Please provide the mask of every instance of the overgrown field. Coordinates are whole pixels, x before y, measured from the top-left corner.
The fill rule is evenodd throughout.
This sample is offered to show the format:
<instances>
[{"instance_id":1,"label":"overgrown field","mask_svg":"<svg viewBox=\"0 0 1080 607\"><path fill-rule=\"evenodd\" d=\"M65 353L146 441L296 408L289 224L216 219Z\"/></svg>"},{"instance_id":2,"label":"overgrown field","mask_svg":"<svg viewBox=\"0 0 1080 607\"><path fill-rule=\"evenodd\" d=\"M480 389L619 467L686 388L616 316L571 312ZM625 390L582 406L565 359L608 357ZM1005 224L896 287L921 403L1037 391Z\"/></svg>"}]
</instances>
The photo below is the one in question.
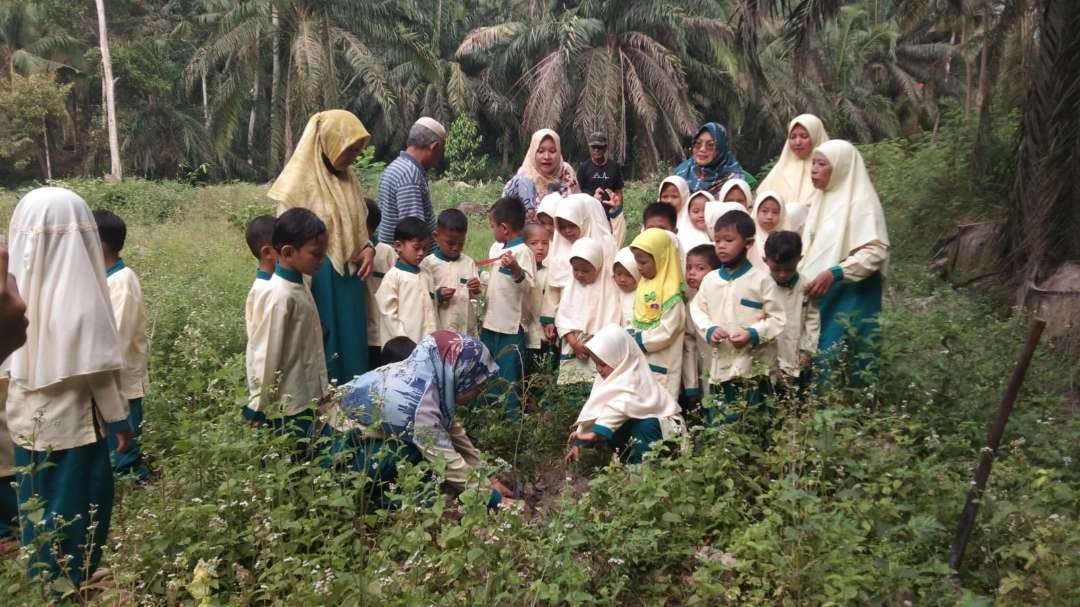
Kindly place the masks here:
<instances>
[{"instance_id":1,"label":"overgrown field","mask_svg":"<svg viewBox=\"0 0 1080 607\"><path fill-rule=\"evenodd\" d=\"M465 423L495 469L540 504L523 512L487 512L484 491L468 491L458 503L435 499L422 488L423 465L402 475L397 490L402 507L379 511L362 498L365 478L291 463L280 441L243 425L243 303L255 265L242 240L242 223L268 207L261 187L239 184L196 188L170 183L68 183L95 205L112 207L129 219L127 261L144 282L153 357L143 445L158 478L145 490L121 483L106 562L116 576L114 594L123 604L546 605L802 605L831 604L904 605L1080 605L1080 428L1065 398L1077 369L1041 350L1030 372L1006 433L962 571L953 578L944 561L986 429L1018 351L1027 319L952 290L924 270L928 244L948 220L978 210L948 184L959 145L923 146L886 142L864 150L886 205L895 253L889 274L881 380L869 390L831 392L782 412L767 429L746 421L716 430L694 429L692 454L627 468L600 452L568 470L561 467L562 445L578 404L548 392L554 410L509 423L485 412L467 411ZM10 559L0 564L5 603L37 604L44 596L24 582L21 563ZM439 205L492 201L499 189L436 184L432 191ZM481 216L474 221L467 252L484 258L490 239ZM647 183L629 191L632 219L654 191ZM18 193L0 194L0 218L5 224Z\"/></svg>"}]
</instances>

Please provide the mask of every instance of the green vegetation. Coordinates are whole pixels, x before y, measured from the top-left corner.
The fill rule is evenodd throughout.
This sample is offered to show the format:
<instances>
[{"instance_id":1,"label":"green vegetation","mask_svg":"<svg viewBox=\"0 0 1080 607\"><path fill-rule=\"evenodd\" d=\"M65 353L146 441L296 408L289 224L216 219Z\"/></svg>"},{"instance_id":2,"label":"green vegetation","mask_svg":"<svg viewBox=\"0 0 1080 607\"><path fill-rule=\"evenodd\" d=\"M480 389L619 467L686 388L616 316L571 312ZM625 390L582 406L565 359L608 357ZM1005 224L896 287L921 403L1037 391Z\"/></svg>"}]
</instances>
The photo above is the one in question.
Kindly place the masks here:
<instances>
[{"instance_id":1,"label":"green vegetation","mask_svg":"<svg viewBox=\"0 0 1080 607\"><path fill-rule=\"evenodd\" d=\"M280 439L243 426L243 301L255 270L240 230L245 218L270 209L263 188L245 183L199 187L172 182L74 180L66 183L96 205L113 207L130 221L127 261L145 285L152 354L144 446L159 477L142 491L121 480L106 561L117 579L111 596L123 604L200 605L291 604L392 605L404 604L741 605L871 604L876 605L1072 605L1080 602L1080 468L1080 426L1065 398L1077 362L1053 358L1041 347L1011 420L961 573L951 577L944 560L989 420L1015 358L1025 326L1023 315L1003 320L992 304L954 291L926 273L926 248L951 219L1001 213L980 188L962 186L971 126L947 126L936 144L891 140L862 148L884 202L896 253L889 271L881 377L870 389L831 392L784 408L766 428L748 420L719 430L694 430L692 455L659 457L639 468L625 467L599 451L567 470L561 465L562 444L579 403L552 389L543 396L553 410L508 425L492 412L468 410L463 421L498 473L523 490L533 504L526 513L487 512L485 491L468 491L458 503L433 496L421 480L427 464L406 471L398 481L399 509L379 510L365 500L366 478L291 462ZM492 202L500 187L436 182L431 189L439 206ZM26 584L20 561L0 563L0 584L20 603L42 603L41 593ZM490 237L482 214L473 220L467 252L484 258ZM626 192L631 220L655 193L651 182L635 184ZM7 220L18 193L0 194L0 220ZM923 216L944 217L928 230Z\"/></svg>"}]
</instances>

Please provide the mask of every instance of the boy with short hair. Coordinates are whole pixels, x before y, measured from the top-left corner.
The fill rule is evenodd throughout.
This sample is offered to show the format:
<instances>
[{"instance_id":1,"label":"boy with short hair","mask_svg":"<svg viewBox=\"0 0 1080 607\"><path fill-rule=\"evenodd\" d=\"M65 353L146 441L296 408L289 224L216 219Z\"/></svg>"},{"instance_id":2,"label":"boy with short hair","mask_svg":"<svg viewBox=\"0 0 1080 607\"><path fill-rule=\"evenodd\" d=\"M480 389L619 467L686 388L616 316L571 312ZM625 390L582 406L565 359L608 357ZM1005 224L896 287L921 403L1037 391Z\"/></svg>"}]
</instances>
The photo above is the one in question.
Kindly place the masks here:
<instances>
[{"instance_id":1,"label":"boy with short hair","mask_svg":"<svg viewBox=\"0 0 1080 607\"><path fill-rule=\"evenodd\" d=\"M383 341L381 336L380 317L375 299L375 295L379 288L385 275L393 266L398 257L392 245L377 240L378 227L381 222L381 212L374 200L365 197L364 201L367 208L367 215L366 224L375 250L372 272L365 281L365 301L368 349L369 353L369 364L373 369L387 363L381 358Z\"/></svg>"},{"instance_id":2,"label":"boy with short hair","mask_svg":"<svg viewBox=\"0 0 1080 607\"><path fill-rule=\"evenodd\" d=\"M262 298L258 298L252 316L254 323L247 351L250 399L242 414L252 427L269 423L276 428L287 428L296 435L307 436L311 433L313 418L312 406L325 395L328 379L323 343L323 332L315 302L302 276L316 273L324 261L328 240L327 228L320 218L306 208L291 208L278 217L272 235L272 245L279 258ZM282 409L270 409L279 403Z\"/></svg>"},{"instance_id":3,"label":"boy with short hair","mask_svg":"<svg viewBox=\"0 0 1080 607\"><path fill-rule=\"evenodd\" d=\"M773 342L783 330L785 321L784 309L779 302L776 285L768 273L751 265L747 258L749 248L753 246L755 227L753 219L746 212L730 211L719 218L714 227L714 245L721 268L706 275L690 307L693 320L699 335L712 349L709 376L714 392L722 403L719 414L711 408L706 414L708 424L716 424L718 414L722 423L730 423L739 417L734 405L741 397L750 405L762 408L766 397L773 392L769 376L775 365L776 354Z\"/></svg>"},{"instance_id":4,"label":"boy with short hair","mask_svg":"<svg viewBox=\"0 0 1080 607\"><path fill-rule=\"evenodd\" d=\"M252 254L259 261L254 282L251 287L245 303L245 323L247 339L251 339L253 328L256 321L253 316L258 300L267 290L277 261L277 254L272 245L273 230L276 223L276 218L266 215L262 215L251 220L245 228L245 240Z\"/></svg>"},{"instance_id":5,"label":"boy with short hair","mask_svg":"<svg viewBox=\"0 0 1080 607\"><path fill-rule=\"evenodd\" d=\"M648 204L643 211L643 229L656 228L662 229L674 233L677 231L677 214L674 208L670 205L658 202Z\"/></svg>"},{"instance_id":6,"label":"boy with short hair","mask_svg":"<svg viewBox=\"0 0 1080 607\"><path fill-rule=\"evenodd\" d=\"M809 368L811 359L816 352L820 323L818 309L805 295L806 280L798 274L797 268L802 256L802 241L800 235L791 231L777 231L769 235L764 248L764 261L777 287L776 292L781 305L784 309L786 321L783 330L777 339L778 360L781 383L786 388L792 384L803 385L800 379L809 377L805 373Z\"/></svg>"},{"instance_id":7,"label":"boy with short hair","mask_svg":"<svg viewBox=\"0 0 1080 607\"><path fill-rule=\"evenodd\" d=\"M430 276L419 268L425 256L431 232L423 220L416 217L407 217L399 221L394 231L394 248L398 257L393 267L386 273L375 296L376 304L381 315L380 336L384 344L393 338L401 336L408 337L417 344L427 335L435 331L437 323L433 289Z\"/></svg>"},{"instance_id":8,"label":"boy with short hair","mask_svg":"<svg viewBox=\"0 0 1080 607\"><path fill-rule=\"evenodd\" d=\"M429 275L435 294L437 321L437 329L472 335L476 333L476 321L471 300L480 294L481 286L474 260L462 253L466 240L468 228L468 217L459 209L446 209L438 215L434 237L436 245L431 254L424 257L420 265L421 269Z\"/></svg>"},{"instance_id":9,"label":"boy with short hair","mask_svg":"<svg viewBox=\"0 0 1080 607\"><path fill-rule=\"evenodd\" d=\"M146 482L149 478L149 471L143 463L139 440L143 415L143 399L149 387L147 358L148 352L145 323L145 308L140 281L132 270L126 266L120 255L126 240L126 224L119 216L107 210L94 210L93 215L98 228L106 270L106 279L120 342L122 365L120 376L121 395L128 401L129 409L128 421L134 437L130 449L122 453L117 452L117 439L111 434L108 438L114 473L118 475L134 474L139 482Z\"/></svg>"},{"instance_id":10,"label":"boy with short hair","mask_svg":"<svg viewBox=\"0 0 1080 607\"><path fill-rule=\"evenodd\" d=\"M409 358L415 349L417 344L407 337L401 336L389 340L381 349L380 357L381 361L380 366L400 362Z\"/></svg>"},{"instance_id":11,"label":"boy with short hair","mask_svg":"<svg viewBox=\"0 0 1080 607\"><path fill-rule=\"evenodd\" d=\"M536 264L536 270L533 287L529 292L523 313L526 338L525 346L527 354L526 375L538 372L542 366L543 357L549 354L554 355L558 353L546 339L542 325L541 312L548 276L548 268L542 264L547 257L550 246L550 234L544 226L538 223L527 224L522 232L526 245L532 253Z\"/></svg>"},{"instance_id":12,"label":"boy with short hair","mask_svg":"<svg viewBox=\"0 0 1080 607\"><path fill-rule=\"evenodd\" d=\"M514 416L520 413L525 344L523 323L525 319L526 302L535 286L536 263L532 252L521 235L525 225L526 211L521 202L515 198L504 197L494 202L488 214L495 241L489 251L489 258L499 258L491 273L486 292L486 306L481 336L481 340L491 353L499 367L499 375L511 388L506 391L494 381L489 385L488 398L495 400L505 393L504 407L508 415Z\"/></svg>"},{"instance_id":13,"label":"boy with short hair","mask_svg":"<svg viewBox=\"0 0 1080 607\"><path fill-rule=\"evenodd\" d=\"M703 354L709 350L699 336L691 315L687 315L686 334L683 343L683 362L682 373L683 391L682 396L686 407L698 405L703 394L701 388L701 362ZM686 297L688 301L693 301L705 276L711 272L720 268L721 264L716 254L714 246L710 244L701 244L687 252L685 262Z\"/></svg>"}]
</instances>

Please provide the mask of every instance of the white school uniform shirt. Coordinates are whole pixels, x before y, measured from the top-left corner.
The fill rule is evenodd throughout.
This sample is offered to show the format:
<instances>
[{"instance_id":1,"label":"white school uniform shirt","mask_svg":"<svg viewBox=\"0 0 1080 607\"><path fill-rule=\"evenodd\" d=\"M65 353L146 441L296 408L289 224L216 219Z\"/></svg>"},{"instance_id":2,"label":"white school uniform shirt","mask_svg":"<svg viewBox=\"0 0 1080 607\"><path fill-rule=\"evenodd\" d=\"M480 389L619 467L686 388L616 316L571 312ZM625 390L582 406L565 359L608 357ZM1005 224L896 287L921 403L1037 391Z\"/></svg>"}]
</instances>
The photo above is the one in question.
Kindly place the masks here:
<instances>
[{"instance_id":1,"label":"white school uniform shirt","mask_svg":"<svg viewBox=\"0 0 1080 607\"><path fill-rule=\"evenodd\" d=\"M248 381L250 392L248 409L270 417L291 416L305 411L324 396L328 383L328 378L324 355L322 327L314 300L300 273L278 266L268 283L267 291L259 301L263 305L253 310L254 330L247 349ZM278 402L284 407L280 412L274 407Z\"/></svg>"},{"instance_id":2,"label":"white school uniform shirt","mask_svg":"<svg viewBox=\"0 0 1080 607\"><path fill-rule=\"evenodd\" d=\"M820 331L820 316L817 307L806 296L804 291L809 280L796 273L786 284L777 284L776 295L785 313L785 322L783 331L777 338L778 365L781 372L789 377L798 377L800 372L799 357L801 352L811 355L817 352L817 344Z\"/></svg>"},{"instance_id":3,"label":"white school uniform shirt","mask_svg":"<svg viewBox=\"0 0 1080 607\"><path fill-rule=\"evenodd\" d=\"M135 274L121 259L106 271L107 283L120 341L123 364L120 375L121 381L121 391L125 398L131 400L144 397L149 387L148 366L147 362L148 352L146 329L145 307L140 282Z\"/></svg>"},{"instance_id":4,"label":"white school uniform shirt","mask_svg":"<svg viewBox=\"0 0 1080 607\"><path fill-rule=\"evenodd\" d=\"M685 321L685 332L683 342L683 356L681 372L682 378L682 392L689 397L702 396L701 383L701 355L706 349L697 334L696 327L690 314L686 314ZM692 301L698 292L687 285L686 292L687 301Z\"/></svg>"},{"instance_id":5,"label":"white school uniform shirt","mask_svg":"<svg viewBox=\"0 0 1080 607\"><path fill-rule=\"evenodd\" d=\"M536 265L534 256L521 236L504 244L495 242L489 250L489 258L501 257L506 251L511 251L522 270L521 277L515 281L510 270L502 267L499 261L494 262L491 269L486 292L486 305L483 328L487 330L506 335L515 335L521 330L527 309L525 303L535 286Z\"/></svg>"},{"instance_id":6,"label":"white school uniform shirt","mask_svg":"<svg viewBox=\"0 0 1080 607\"><path fill-rule=\"evenodd\" d=\"M269 289L270 280L273 274L259 269L256 272L256 277L250 289L245 302L245 325L246 337L250 341L254 332L254 328L259 321L258 315L259 311L263 309L262 298Z\"/></svg>"},{"instance_id":7,"label":"white school uniform shirt","mask_svg":"<svg viewBox=\"0 0 1080 607\"><path fill-rule=\"evenodd\" d=\"M538 263L533 287L529 292L523 314L525 318L526 348L536 350L542 347L544 336L543 323L541 315L548 281L548 268Z\"/></svg>"},{"instance_id":8,"label":"white school uniform shirt","mask_svg":"<svg viewBox=\"0 0 1080 607\"><path fill-rule=\"evenodd\" d=\"M120 371L102 371L96 373L68 378L43 388L32 390L18 380L12 380L9 386L6 407L8 429L14 442L31 451L64 450L95 443L105 435L107 425L128 420L128 401L120 390Z\"/></svg>"},{"instance_id":9,"label":"white school uniform shirt","mask_svg":"<svg viewBox=\"0 0 1080 607\"><path fill-rule=\"evenodd\" d=\"M387 244L379 242L374 245L375 253L373 261L373 269L371 274L365 281L365 296L367 315L366 319L368 347L380 347L384 343L381 337L380 316L375 300L375 296L386 274L393 266L397 259L397 254L393 247Z\"/></svg>"},{"instance_id":10,"label":"white school uniform shirt","mask_svg":"<svg viewBox=\"0 0 1080 607\"><path fill-rule=\"evenodd\" d=\"M708 381L714 385L737 378L750 378L769 374L776 365L776 351L774 342L783 330L785 323L784 310L778 299L776 284L768 273L751 265L748 260L733 272L723 267L706 275L690 307L690 312L699 335L708 345L703 357L708 363ZM715 346L711 345L712 333L720 328L730 334L745 329L751 334L751 343L737 350L726 340Z\"/></svg>"},{"instance_id":11,"label":"white school uniform shirt","mask_svg":"<svg viewBox=\"0 0 1080 607\"><path fill-rule=\"evenodd\" d=\"M437 330L437 321L432 284L429 275L421 271L419 267L410 265L399 259L384 277L376 295L376 304L381 315L380 336L384 344L395 337L404 336L418 344L423 337Z\"/></svg>"},{"instance_id":12,"label":"white school uniform shirt","mask_svg":"<svg viewBox=\"0 0 1080 607\"><path fill-rule=\"evenodd\" d=\"M474 310L467 286L468 279L479 278L474 260L462 253L457 259L452 260L444 256L437 246L432 254L425 256L421 262L420 267L429 277L435 294L437 325L437 329L472 335L476 335L476 323ZM440 288L454 288L454 294L446 305L439 301L438 293Z\"/></svg>"}]
</instances>

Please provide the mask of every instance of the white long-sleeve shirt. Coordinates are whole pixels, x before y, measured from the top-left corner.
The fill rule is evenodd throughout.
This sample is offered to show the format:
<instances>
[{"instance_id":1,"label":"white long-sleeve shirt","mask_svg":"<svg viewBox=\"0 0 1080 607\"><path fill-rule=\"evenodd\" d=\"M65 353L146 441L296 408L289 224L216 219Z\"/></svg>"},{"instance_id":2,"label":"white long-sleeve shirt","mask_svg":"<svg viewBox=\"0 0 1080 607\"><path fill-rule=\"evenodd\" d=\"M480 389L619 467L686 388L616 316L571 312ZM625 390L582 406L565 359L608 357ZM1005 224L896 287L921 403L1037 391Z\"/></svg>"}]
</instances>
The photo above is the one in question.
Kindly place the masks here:
<instances>
[{"instance_id":1,"label":"white long-sleeve shirt","mask_svg":"<svg viewBox=\"0 0 1080 607\"><path fill-rule=\"evenodd\" d=\"M120 374L122 395L130 400L144 397L149 387L145 306L140 282L134 272L120 260L106 271L107 284L119 336L123 366Z\"/></svg>"}]
</instances>

